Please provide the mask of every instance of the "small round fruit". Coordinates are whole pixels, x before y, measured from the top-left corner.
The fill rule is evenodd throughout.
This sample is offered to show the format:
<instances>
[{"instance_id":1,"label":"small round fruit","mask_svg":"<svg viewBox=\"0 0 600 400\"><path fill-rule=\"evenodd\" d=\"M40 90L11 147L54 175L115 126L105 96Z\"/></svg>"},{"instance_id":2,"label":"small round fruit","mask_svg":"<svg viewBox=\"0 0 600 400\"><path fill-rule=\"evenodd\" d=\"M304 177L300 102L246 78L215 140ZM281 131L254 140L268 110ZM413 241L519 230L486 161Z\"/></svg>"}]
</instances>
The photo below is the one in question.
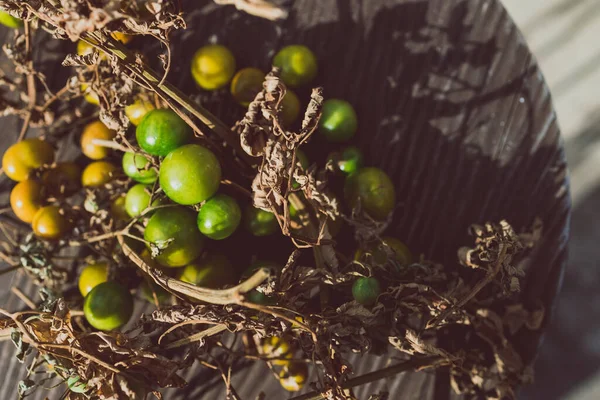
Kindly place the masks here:
<instances>
[{"instance_id":1,"label":"small round fruit","mask_svg":"<svg viewBox=\"0 0 600 400\"><path fill-rule=\"evenodd\" d=\"M312 51L308 47L301 45L290 45L281 49L275 56L273 60L273 65L281 68L281 78L285 84L291 87L298 87L309 83L316 77L318 68L316 57Z\"/></svg>"},{"instance_id":2,"label":"small round fruit","mask_svg":"<svg viewBox=\"0 0 600 400\"><path fill-rule=\"evenodd\" d=\"M17 217L24 222L31 223L36 213L42 206L44 200L43 193L43 187L39 182L32 180L26 180L17 184L12 190L10 194L10 202L12 210Z\"/></svg>"},{"instance_id":3,"label":"small round fruit","mask_svg":"<svg viewBox=\"0 0 600 400\"><path fill-rule=\"evenodd\" d=\"M99 97L97 93L92 89L88 83L82 83L80 87L81 91L84 95L84 99L89 103L93 105L99 105L100 103Z\"/></svg>"},{"instance_id":4,"label":"small round fruit","mask_svg":"<svg viewBox=\"0 0 600 400\"><path fill-rule=\"evenodd\" d=\"M196 213L189 209L184 207L175 206L158 209L149 220L144 233L144 239L160 249L160 254L154 259L163 266L172 267L178 267L186 265L198 257L202 251L203 243L203 235L197 230L196 220L197 216Z\"/></svg>"},{"instance_id":5,"label":"small round fruit","mask_svg":"<svg viewBox=\"0 0 600 400\"><path fill-rule=\"evenodd\" d=\"M117 220L124 221L129 220L129 216L127 212L125 207L126 199L126 195L121 195L112 200L110 208L110 212L113 218Z\"/></svg>"},{"instance_id":6,"label":"small round fruit","mask_svg":"<svg viewBox=\"0 0 600 400\"><path fill-rule=\"evenodd\" d=\"M48 193L53 196L70 196L79 190L81 186L81 168L76 164L72 162L61 162L63 163L58 163L42 174L42 181Z\"/></svg>"},{"instance_id":7,"label":"small round fruit","mask_svg":"<svg viewBox=\"0 0 600 400\"><path fill-rule=\"evenodd\" d=\"M274 214L255 207L251 205L247 207L244 218L246 228L255 236L267 236L276 232L279 227L277 220Z\"/></svg>"},{"instance_id":8,"label":"small round fruit","mask_svg":"<svg viewBox=\"0 0 600 400\"><path fill-rule=\"evenodd\" d=\"M116 32L112 32L111 35L114 39L119 41L124 44L126 44L132 40L134 36L120 32L114 31Z\"/></svg>"},{"instance_id":9,"label":"small round fruit","mask_svg":"<svg viewBox=\"0 0 600 400\"><path fill-rule=\"evenodd\" d=\"M108 331L116 329L127 323L133 312L133 299L129 291L119 283L110 281L98 284L85 296L83 311L87 321L95 328L99 330Z\"/></svg>"},{"instance_id":10,"label":"small round fruit","mask_svg":"<svg viewBox=\"0 0 600 400\"><path fill-rule=\"evenodd\" d=\"M344 190L345 198L349 205L353 208L357 206L359 202L363 210L376 220L384 220L392 211L395 205L396 199L394 186L387 174L380 169L372 167L362 168L362 169L346 178Z\"/></svg>"},{"instance_id":11,"label":"small round fruit","mask_svg":"<svg viewBox=\"0 0 600 400\"><path fill-rule=\"evenodd\" d=\"M171 296L171 294L167 291L153 282L148 284L148 281L144 281L140 286L141 293L143 298L150 303L155 304L154 293L156 294L156 299L160 305L168 302Z\"/></svg>"},{"instance_id":12,"label":"small round fruit","mask_svg":"<svg viewBox=\"0 0 600 400\"><path fill-rule=\"evenodd\" d=\"M125 208L128 215L133 218L139 216L144 210L150 206L151 196L151 190L149 186L142 184L137 184L130 188L126 195L125 202Z\"/></svg>"},{"instance_id":13,"label":"small round fruit","mask_svg":"<svg viewBox=\"0 0 600 400\"><path fill-rule=\"evenodd\" d=\"M292 91L288 90L283 98L281 102L281 114L282 122L284 126L288 127L294 123L298 117L300 113L300 102L296 94Z\"/></svg>"},{"instance_id":14,"label":"small round fruit","mask_svg":"<svg viewBox=\"0 0 600 400\"><path fill-rule=\"evenodd\" d=\"M293 358L293 351L289 341L281 337L274 336L263 339L261 345L261 349L262 353L270 358L278 358L271 361L274 365L289 365L289 359Z\"/></svg>"},{"instance_id":15,"label":"small round fruit","mask_svg":"<svg viewBox=\"0 0 600 400\"><path fill-rule=\"evenodd\" d=\"M52 205L40 208L36 213L32 221L32 228L35 235L44 239L57 239L64 235L71 227L70 222L66 216L60 212L60 207Z\"/></svg>"},{"instance_id":16,"label":"small round fruit","mask_svg":"<svg viewBox=\"0 0 600 400\"><path fill-rule=\"evenodd\" d=\"M388 260L388 254L391 253L392 261L394 261L400 265L405 266L411 264L413 258L409 248L401 240L391 237L382 237L382 243L378 243L372 251L372 254L375 261L380 264L385 264Z\"/></svg>"},{"instance_id":17,"label":"small round fruit","mask_svg":"<svg viewBox=\"0 0 600 400\"><path fill-rule=\"evenodd\" d=\"M94 121L86 126L81 137L81 146L83 154L93 160L100 160L106 158L110 152L109 148L92 143L94 139L106 140L111 141L116 137L116 132L109 129L100 121Z\"/></svg>"},{"instance_id":18,"label":"small round fruit","mask_svg":"<svg viewBox=\"0 0 600 400\"><path fill-rule=\"evenodd\" d=\"M11 179L19 182L28 179L31 172L35 169L47 164L51 164L54 160L54 149L50 144L40 139L25 139L10 146L4 153L2 161L2 167L7 176Z\"/></svg>"},{"instance_id":19,"label":"small round fruit","mask_svg":"<svg viewBox=\"0 0 600 400\"><path fill-rule=\"evenodd\" d=\"M352 287L352 293L355 300L360 304L369 306L375 303L377 299L381 292L379 281L373 277L359 277L354 283Z\"/></svg>"},{"instance_id":20,"label":"small round fruit","mask_svg":"<svg viewBox=\"0 0 600 400\"><path fill-rule=\"evenodd\" d=\"M135 154L131 152L125 152L122 159L122 167L126 175L140 183L147 184L153 184L157 178L157 173L155 169L150 167L150 161L143 154Z\"/></svg>"},{"instance_id":21,"label":"small round fruit","mask_svg":"<svg viewBox=\"0 0 600 400\"><path fill-rule=\"evenodd\" d=\"M206 236L214 240L221 240L230 236L238 227L241 220L241 210L235 199L230 196L223 194L217 194L206 202L201 208L198 214L197 224L200 231Z\"/></svg>"},{"instance_id":22,"label":"small round fruit","mask_svg":"<svg viewBox=\"0 0 600 400\"><path fill-rule=\"evenodd\" d=\"M235 72L236 66L235 58L229 49L221 45L208 45L199 49L194 55L191 64L191 72L194 79L199 86L206 90L216 90L226 85L232 78Z\"/></svg>"},{"instance_id":23,"label":"small round fruit","mask_svg":"<svg viewBox=\"0 0 600 400\"><path fill-rule=\"evenodd\" d=\"M181 275L180 280L202 287L214 289L220 289L227 285L235 284L237 280L237 275L229 260L224 255L218 254L211 254L184 267Z\"/></svg>"},{"instance_id":24,"label":"small round fruit","mask_svg":"<svg viewBox=\"0 0 600 400\"><path fill-rule=\"evenodd\" d=\"M363 165L363 158L362 153L357 147L353 146L348 146L339 153L332 154L328 158L333 161L336 168L347 175L349 175L359 170Z\"/></svg>"},{"instance_id":25,"label":"small round fruit","mask_svg":"<svg viewBox=\"0 0 600 400\"><path fill-rule=\"evenodd\" d=\"M192 139L193 133L190 127L173 111L169 109L156 109L148 112L137 127L136 132L136 138L140 147L148 153L152 155L165 157L170 152L187 143Z\"/></svg>"},{"instance_id":26,"label":"small round fruit","mask_svg":"<svg viewBox=\"0 0 600 400\"><path fill-rule=\"evenodd\" d=\"M87 265L81 272L79 278L78 285L80 292L84 297L95 287L100 284L108 281L108 264L104 262L99 263Z\"/></svg>"},{"instance_id":27,"label":"small round fruit","mask_svg":"<svg viewBox=\"0 0 600 400\"><path fill-rule=\"evenodd\" d=\"M357 130L358 124L356 114L351 104L346 101L337 99L328 99L323 104L321 118L319 122L319 132L324 135L326 139L332 142L343 142L352 138Z\"/></svg>"},{"instance_id":28,"label":"small round fruit","mask_svg":"<svg viewBox=\"0 0 600 400\"><path fill-rule=\"evenodd\" d=\"M302 362L292 362L287 365L279 374L279 382L283 388L289 391L298 391L302 389L307 379L308 373L308 368L306 364Z\"/></svg>"},{"instance_id":29,"label":"small round fruit","mask_svg":"<svg viewBox=\"0 0 600 400\"><path fill-rule=\"evenodd\" d=\"M125 107L125 113L130 121L134 126L138 126L141 122L147 113L155 109L154 105L151 102L142 100L137 100L133 103Z\"/></svg>"},{"instance_id":30,"label":"small round fruit","mask_svg":"<svg viewBox=\"0 0 600 400\"><path fill-rule=\"evenodd\" d=\"M162 161L159 172L159 180L161 188L170 199L178 204L187 205L197 204L213 196L219 187L221 178L221 167L217 158L212 151L200 145L194 144L189 144L174 150Z\"/></svg>"},{"instance_id":31,"label":"small round fruit","mask_svg":"<svg viewBox=\"0 0 600 400\"><path fill-rule=\"evenodd\" d=\"M99 187L104 185L112 180L113 176L117 170L116 166L109 162L101 161L97 161L89 164L84 170L81 177L82 181L82 185L85 187Z\"/></svg>"},{"instance_id":32,"label":"small round fruit","mask_svg":"<svg viewBox=\"0 0 600 400\"><path fill-rule=\"evenodd\" d=\"M4 11L0 11L0 24L1 24L9 28L19 28L23 26L23 22L21 19L14 17L10 14L9 13Z\"/></svg>"},{"instance_id":33,"label":"small round fruit","mask_svg":"<svg viewBox=\"0 0 600 400\"><path fill-rule=\"evenodd\" d=\"M254 100L256 96L262 89L265 78L265 75L260 69L250 67L239 70L232 79L230 90L233 97L242 106L246 107Z\"/></svg>"}]
</instances>

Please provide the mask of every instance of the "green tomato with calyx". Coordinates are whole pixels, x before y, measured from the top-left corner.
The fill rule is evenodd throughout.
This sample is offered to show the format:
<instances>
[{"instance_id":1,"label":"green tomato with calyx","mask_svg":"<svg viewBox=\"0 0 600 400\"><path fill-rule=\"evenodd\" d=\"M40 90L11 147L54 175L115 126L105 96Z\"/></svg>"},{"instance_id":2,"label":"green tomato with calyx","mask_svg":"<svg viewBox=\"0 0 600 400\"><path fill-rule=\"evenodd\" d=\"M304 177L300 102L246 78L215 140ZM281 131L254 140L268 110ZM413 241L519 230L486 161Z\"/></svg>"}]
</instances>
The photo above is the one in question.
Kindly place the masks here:
<instances>
[{"instance_id":1,"label":"green tomato with calyx","mask_svg":"<svg viewBox=\"0 0 600 400\"><path fill-rule=\"evenodd\" d=\"M150 167L150 161L143 154L135 154L131 152L125 152L122 159L122 166L125 174L137 182L145 184L151 184L155 182L158 176L156 170Z\"/></svg>"},{"instance_id":2,"label":"green tomato with calyx","mask_svg":"<svg viewBox=\"0 0 600 400\"><path fill-rule=\"evenodd\" d=\"M149 220L144 233L144 238L148 243L148 248L151 250L154 245L159 251L159 255L154 258L159 264L169 267L178 267L186 265L198 257L202 251L204 240L202 234L198 231L196 223L197 214L192 210L181 206L175 206L157 209Z\"/></svg>"}]
</instances>

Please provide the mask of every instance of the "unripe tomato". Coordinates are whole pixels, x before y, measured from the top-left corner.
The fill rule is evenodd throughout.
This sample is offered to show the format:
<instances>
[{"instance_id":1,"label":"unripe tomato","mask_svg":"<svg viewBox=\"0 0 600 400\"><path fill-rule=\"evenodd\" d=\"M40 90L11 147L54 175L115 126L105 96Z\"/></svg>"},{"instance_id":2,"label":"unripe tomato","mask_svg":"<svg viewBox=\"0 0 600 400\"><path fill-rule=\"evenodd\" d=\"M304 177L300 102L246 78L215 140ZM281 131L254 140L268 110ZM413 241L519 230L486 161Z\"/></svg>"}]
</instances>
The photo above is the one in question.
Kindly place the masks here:
<instances>
[{"instance_id":1,"label":"unripe tomato","mask_svg":"<svg viewBox=\"0 0 600 400\"><path fill-rule=\"evenodd\" d=\"M134 126L138 126L141 122L147 113L155 109L154 105L151 102L143 100L137 100L133 103L125 107L125 113L130 121Z\"/></svg>"},{"instance_id":2,"label":"unripe tomato","mask_svg":"<svg viewBox=\"0 0 600 400\"><path fill-rule=\"evenodd\" d=\"M40 139L25 139L10 146L4 153L2 161L2 167L7 176L11 179L19 182L28 179L30 174L33 170L52 163L54 160L54 149L50 144Z\"/></svg>"},{"instance_id":3,"label":"unripe tomato","mask_svg":"<svg viewBox=\"0 0 600 400\"><path fill-rule=\"evenodd\" d=\"M126 197L125 193L115 198L111 203L110 212L113 218L117 220L124 221L129 220L129 216L125 207Z\"/></svg>"},{"instance_id":4,"label":"unripe tomato","mask_svg":"<svg viewBox=\"0 0 600 400\"><path fill-rule=\"evenodd\" d=\"M116 132L109 129L100 121L94 121L85 127L81 137L81 146L83 154L93 160L100 160L106 158L110 152L109 148L92 143L94 139L109 140L113 140L116 136Z\"/></svg>"},{"instance_id":5,"label":"unripe tomato","mask_svg":"<svg viewBox=\"0 0 600 400\"><path fill-rule=\"evenodd\" d=\"M58 206L51 205L40 208L33 217L32 224L33 232L39 237L50 240L59 238L69 231L71 227L71 224L69 220L60 210Z\"/></svg>"},{"instance_id":6,"label":"unripe tomato","mask_svg":"<svg viewBox=\"0 0 600 400\"><path fill-rule=\"evenodd\" d=\"M219 161L212 151L200 145L194 144L189 144L176 149L169 153L162 162L159 171L159 178L160 186L168 197L176 203L184 205L191 205L199 203L209 198L215 194L220 184L221 176L221 167Z\"/></svg>"},{"instance_id":7,"label":"unripe tomato","mask_svg":"<svg viewBox=\"0 0 600 400\"><path fill-rule=\"evenodd\" d=\"M352 287L352 293L355 300L360 304L368 306L373 305L376 301L381 292L379 281L373 277L359 277L354 283Z\"/></svg>"},{"instance_id":8,"label":"unripe tomato","mask_svg":"<svg viewBox=\"0 0 600 400\"><path fill-rule=\"evenodd\" d=\"M43 187L39 182L32 180L26 180L17 184L12 190L10 196L10 202L12 210L19 219L27 223L31 223L38 210L42 207L44 199L43 194Z\"/></svg>"},{"instance_id":9,"label":"unripe tomato","mask_svg":"<svg viewBox=\"0 0 600 400\"><path fill-rule=\"evenodd\" d=\"M148 112L136 128L136 138L140 147L149 154L157 156L166 156L172 151L182 146L191 140L193 136L192 129L173 111L169 109L156 109Z\"/></svg>"},{"instance_id":10,"label":"unripe tomato","mask_svg":"<svg viewBox=\"0 0 600 400\"><path fill-rule=\"evenodd\" d=\"M23 21L18 18L12 16L12 15L5 11L0 11L0 24L1 24L9 28L19 28L23 26Z\"/></svg>"},{"instance_id":11,"label":"unripe tomato","mask_svg":"<svg viewBox=\"0 0 600 400\"><path fill-rule=\"evenodd\" d=\"M237 275L229 260L224 255L218 254L212 254L197 260L183 268L180 278L182 281L194 284L201 287L216 289L220 289L227 285L235 284L237 280Z\"/></svg>"},{"instance_id":12,"label":"unripe tomato","mask_svg":"<svg viewBox=\"0 0 600 400\"><path fill-rule=\"evenodd\" d=\"M359 170L363 165L363 158L362 153L357 147L353 146L348 146L339 153L334 153L329 155L328 160L333 161L335 168L347 175L349 175Z\"/></svg>"},{"instance_id":13,"label":"unripe tomato","mask_svg":"<svg viewBox=\"0 0 600 400\"><path fill-rule=\"evenodd\" d=\"M278 358L280 359L270 361L275 365L289 365L289 359L293 358L293 351L289 341L281 337L274 336L263 339L261 343L261 352L270 358Z\"/></svg>"},{"instance_id":14,"label":"unripe tomato","mask_svg":"<svg viewBox=\"0 0 600 400\"><path fill-rule=\"evenodd\" d=\"M79 278L78 285L80 292L84 297L96 286L104 282L108 282L108 264L105 262L99 262L101 263L91 264L84 267L80 274Z\"/></svg>"},{"instance_id":15,"label":"unripe tomato","mask_svg":"<svg viewBox=\"0 0 600 400\"><path fill-rule=\"evenodd\" d=\"M183 266L188 264L199 256L203 247L203 235L197 230L196 220L197 216L195 212L187 208L179 206L158 209L149 220L144 233L144 239L148 242L158 247L162 252L154 259L163 266L172 267L176 267Z\"/></svg>"},{"instance_id":16,"label":"unripe tomato","mask_svg":"<svg viewBox=\"0 0 600 400\"><path fill-rule=\"evenodd\" d=\"M221 240L226 238L235 232L241 220L241 211L239 206L235 199L230 196L223 194L217 194L208 200L201 208L199 212L197 221L198 229L206 236L214 240Z\"/></svg>"},{"instance_id":17,"label":"unripe tomato","mask_svg":"<svg viewBox=\"0 0 600 400\"><path fill-rule=\"evenodd\" d=\"M338 99L330 99L323 102L322 113L319 123L319 132L325 136L330 142L343 142L348 140L353 137L357 130L358 126L357 116L351 104L346 101Z\"/></svg>"},{"instance_id":18,"label":"unripe tomato","mask_svg":"<svg viewBox=\"0 0 600 400\"><path fill-rule=\"evenodd\" d=\"M251 68L243 68L236 73L231 82L230 91L235 100L242 106L246 107L254 100L256 96L262 89L265 78L265 74L259 69L250 67Z\"/></svg>"},{"instance_id":19,"label":"unripe tomato","mask_svg":"<svg viewBox=\"0 0 600 400\"><path fill-rule=\"evenodd\" d=\"M150 161L143 154L135 154L131 152L125 152L122 161L122 167L126 175L140 183L147 184L152 184L157 178L157 173L155 169L151 167Z\"/></svg>"},{"instance_id":20,"label":"unripe tomato","mask_svg":"<svg viewBox=\"0 0 600 400\"><path fill-rule=\"evenodd\" d=\"M344 193L348 204L353 208L357 206L359 202L363 210L376 220L384 220L391 213L394 208L396 200L394 186L387 174L379 168L367 167L362 169L346 178Z\"/></svg>"},{"instance_id":21,"label":"unripe tomato","mask_svg":"<svg viewBox=\"0 0 600 400\"><path fill-rule=\"evenodd\" d=\"M274 214L255 207L251 205L246 208L244 219L245 227L255 236L267 236L276 232L280 227Z\"/></svg>"},{"instance_id":22,"label":"unripe tomato","mask_svg":"<svg viewBox=\"0 0 600 400\"><path fill-rule=\"evenodd\" d=\"M302 389L305 383L308 376L308 368L306 364L302 362L293 362L288 365L280 372L279 377L279 382L283 388L289 391L298 391Z\"/></svg>"},{"instance_id":23,"label":"unripe tomato","mask_svg":"<svg viewBox=\"0 0 600 400\"><path fill-rule=\"evenodd\" d=\"M112 180L114 175L117 171L117 167L109 162L101 161L97 161L89 164L84 170L82 176L82 185L85 187L99 187L104 185Z\"/></svg>"},{"instance_id":24,"label":"unripe tomato","mask_svg":"<svg viewBox=\"0 0 600 400\"><path fill-rule=\"evenodd\" d=\"M191 72L194 79L199 86L206 90L215 90L225 86L232 78L235 72L236 66L235 58L229 49L221 45L208 45L199 49L194 55L191 64Z\"/></svg>"},{"instance_id":25,"label":"unripe tomato","mask_svg":"<svg viewBox=\"0 0 600 400\"><path fill-rule=\"evenodd\" d=\"M48 193L53 196L70 196L79 190L81 186L81 168L76 164L72 162L61 162L63 163L58 163L42 174L42 181Z\"/></svg>"},{"instance_id":26,"label":"unripe tomato","mask_svg":"<svg viewBox=\"0 0 600 400\"><path fill-rule=\"evenodd\" d=\"M281 78L286 85L293 88L307 84L311 82L316 77L318 68L316 57L312 51L308 47L301 45L290 45L281 49L275 56L273 60L273 65L281 69Z\"/></svg>"},{"instance_id":27,"label":"unripe tomato","mask_svg":"<svg viewBox=\"0 0 600 400\"><path fill-rule=\"evenodd\" d=\"M282 122L285 127L288 127L294 123L298 117L300 113L300 102L296 94L291 90L287 90L287 91L281 102L281 114Z\"/></svg>"},{"instance_id":28,"label":"unripe tomato","mask_svg":"<svg viewBox=\"0 0 600 400\"><path fill-rule=\"evenodd\" d=\"M127 214L131 217L138 217L144 210L150 206L151 196L151 189L149 186L142 184L137 184L130 188L126 196L125 203L125 207Z\"/></svg>"},{"instance_id":29,"label":"unripe tomato","mask_svg":"<svg viewBox=\"0 0 600 400\"><path fill-rule=\"evenodd\" d=\"M98 284L85 296L83 311L87 321L95 328L99 330L108 331L116 329L124 325L130 319L133 312L133 299L128 289L116 282L111 281Z\"/></svg>"}]
</instances>

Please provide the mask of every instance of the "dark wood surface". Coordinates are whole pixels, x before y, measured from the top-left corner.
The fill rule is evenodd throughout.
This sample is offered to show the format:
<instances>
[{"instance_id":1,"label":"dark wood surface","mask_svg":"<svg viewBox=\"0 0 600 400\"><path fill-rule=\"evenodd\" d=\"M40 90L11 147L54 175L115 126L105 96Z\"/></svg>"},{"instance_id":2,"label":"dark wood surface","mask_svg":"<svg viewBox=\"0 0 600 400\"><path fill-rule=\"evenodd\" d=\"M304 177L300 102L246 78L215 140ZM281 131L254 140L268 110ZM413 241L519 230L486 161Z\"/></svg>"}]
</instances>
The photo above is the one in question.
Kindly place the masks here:
<instances>
[{"instance_id":1,"label":"dark wood surface","mask_svg":"<svg viewBox=\"0 0 600 400\"><path fill-rule=\"evenodd\" d=\"M302 43L313 49L319 58L320 71L316 83L325 86L325 96L348 99L357 109L360 123L357 144L366 149L368 162L386 169L396 183L400 205L393 224L393 234L407 241L415 251L443 263L455 263L457 248L471 243L466 231L470 224L507 219L518 231L529 227L535 217L543 218L544 235L530 264L522 301L531 309L542 303L551 311L565 264L570 204L565 161L550 95L528 46L498 0L349 1L345 0L295 0L290 18L275 24L244 15L231 9L208 5L188 17L189 30L176 34L175 39L184 45L174 52L176 67L168 78L189 93L194 90L187 66L193 50L206 43L211 34L235 52L239 67L254 66L268 70L273 51L285 44ZM356 393L361 399L378 390L389 390L392 398L422 399L450 397L448 383L443 374L409 373L359 388ZM262 390L271 398L285 398L278 385L263 368L256 366L235 375L233 385L249 400ZM1 349L7 372L0 398L10 398L25 370L12 359L13 345L5 342ZM184 399L223 397L220 384L209 385L205 374L190 375L190 389L176 392ZM541 334L524 332L516 340L525 359L534 359ZM387 357L364 357L357 361L357 375L382 367L389 361ZM212 104L208 98L207 107L229 122L240 112L229 104ZM3 277L4 294L0 299L6 308L21 306L7 293L9 278ZM16 137L19 124L6 124L4 137ZM312 147L326 153L327 147L313 140ZM174 398L176 393L166 390L165 398ZM1 142L2 151L9 141Z\"/></svg>"}]
</instances>

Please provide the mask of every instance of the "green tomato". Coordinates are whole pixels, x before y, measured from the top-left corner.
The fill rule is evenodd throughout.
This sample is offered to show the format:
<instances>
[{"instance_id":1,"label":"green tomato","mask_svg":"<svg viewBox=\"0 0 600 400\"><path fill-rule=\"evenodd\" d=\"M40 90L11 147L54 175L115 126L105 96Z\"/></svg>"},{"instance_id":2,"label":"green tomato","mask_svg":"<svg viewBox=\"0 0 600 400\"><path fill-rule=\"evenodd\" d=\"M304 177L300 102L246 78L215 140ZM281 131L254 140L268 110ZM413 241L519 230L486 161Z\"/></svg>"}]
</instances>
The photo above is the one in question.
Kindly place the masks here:
<instances>
[{"instance_id":1,"label":"green tomato","mask_svg":"<svg viewBox=\"0 0 600 400\"><path fill-rule=\"evenodd\" d=\"M186 205L191 205L199 203L209 198L215 194L220 184L221 176L221 167L219 161L212 151L202 146L195 144L189 144L181 147L171 152L161 163L159 174L159 178L160 186L168 197L173 201L179 204Z\"/></svg>"},{"instance_id":2,"label":"green tomato","mask_svg":"<svg viewBox=\"0 0 600 400\"><path fill-rule=\"evenodd\" d=\"M230 90L233 97L242 106L247 107L255 98L258 93L261 92L265 78L265 73L256 68L245 68L238 71L232 80Z\"/></svg>"},{"instance_id":3,"label":"green tomato","mask_svg":"<svg viewBox=\"0 0 600 400\"><path fill-rule=\"evenodd\" d=\"M359 202L363 210L373 218L379 220L384 220L391 213L394 208L396 200L394 185L386 173L380 169L372 167L367 167L360 170L346 178L344 190L345 198L349 205L353 208L357 206Z\"/></svg>"},{"instance_id":4,"label":"green tomato","mask_svg":"<svg viewBox=\"0 0 600 400\"><path fill-rule=\"evenodd\" d=\"M96 329L106 331L116 329L127 323L133 312L133 299L128 289L116 282L111 281L102 283L94 287L85 297L83 309L84 315L89 323Z\"/></svg>"},{"instance_id":5,"label":"green tomato","mask_svg":"<svg viewBox=\"0 0 600 400\"><path fill-rule=\"evenodd\" d=\"M206 90L216 90L226 85L231 79L235 72L236 66L235 58L229 49L221 45L208 45L199 49L194 55L191 64L191 72L194 79L199 86Z\"/></svg>"},{"instance_id":6,"label":"green tomato","mask_svg":"<svg viewBox=\"0 0 600 400\"><path fill-rule=\"evenodd\" d=\"M179 280L203 287L214 289L220 289L227 285L235 284L237 280L237 275L229 260L224 255L218 254L211 254L211 255L187 265L183 270Z\"/></svg>"},{"instance_id":7,"label":"green tomato","mask_svg":"<svg viewBox=\"0 0 600 400\"><path fill-rule=\"evenodd\" d=\"M186 265L199 256L203 247L203 235L197 230L196 220L197 216L195 212L185 207L176 206L174 207L167 207L158 209L149 220L144 233L144 239L151 244L153 244L161 250L159 255L154 259L163 266L172 267L178 267Z\"/></svg>"},{"instance_id":8,"label":"green tomato","mask_svg":"<svg viewBox=\"0 0 600 400\"><path fill-rule=\"evenodd\" d=\"M241 211L239 206L235 199L230 196L223 194L217 194L206 202L200 209L197 220L198 229L206 236L214 240L221 240L226 238L233 234L239 225L241 220Z\"/></svg>"},{"instance_id":9,"label":"green tomato","mask_svg":"<svg viewBox=\"0 0 600 400\"><path fill-rule=\"evenodd\" d=\"M125 200L125 208L128 215L133 218L138 217L144 210L150 206L151 196L151 189L149 186L142 184L137 184L132 187L128 190Z\"/></svg>"},{"instance_id":10,"label":"green tomato","mask_svg":"<svg viewBox=\"0 0 600 400\"><path fill-rule=\"evenodd\" d=\"M287 91L281 102L281 114L282 122L285 127L288 127L294 123L298 117L300 113L300 102L296 94L292 90L287 90Z\"/></svg>"},{"instance_id":11,"label":"green tomato","mask_svg":"<svg viewBox=\"0 0 600 400\"><path fill-rule=\"evenodd\" d=\"M273 65L281 69L281 78L285 84L291 87L298 87L309 83L317 76L318 66L316 57L312 51L307 47L302 45L290 45L281 49L275 56L273 60Z\"/></svg>"},{"instance_id":12,"label":"green tomato","mask_svg":"<svg viewBox=\"0 0 600 400\"><path fill-rule=\"evenodd\" d=\"M0 24L7 26L5 27L14 28L19 28L23 26L23 21L18 18L14 17L7 12L3 11L0 11Z\"/></svg>"},{"instance_id":13,"label":"green tomato","mask_svg":"<svg viewBox=\"0 0 600 400\"><path fill-rule=\"evenodd\" d=\"M251 205L247 207L244 218L246 228L255 236L267 236L276 232L279 226L276 217L271 213L255 207Z\"/></svg>"},{"instance_id":14,"label":"green tomato","mask_svg":"<svg viewBox=\"0 0 600 400\"><path fill-rule=\"evenodd\" d=\"M171 296L171 294L157 284L153 282L149 284L148 281L144 281L140 286L141 293L143 298L151 304L155 304L154 296L153 293L155 293L159 304L163 304L168 302Z\"/></svg>"},{"instance_id":15,"label":"green tomato","mask_svg":"<svg viewBox=\"0 0 600 400\"><path fill-rule=\"evenodd\" d=\"M354 283L352 287L352 293L355 300L359 303L363 305L371 305L375 303L381 291L379 282L376 278L372 277L362 277L357 279Z\"/></svg>"},{"instance_id":16,"label":"green tomato","mask_svg":"<svg viewBox=\"0 0 600 400\"><path fill-rule=\"evenodd\" d=\"M108 280L108 264L104 262L88 265L81 271L78 282L78 286L81 293L84 297L96 286Z\"/></svg>"},{"instance_id":17,"label":"green tomato","mask_svg":"<svg viewBox=\"0 0 600 400\"><path fill-rule=\"evenodd\" d=\"M325 136L325 138L331 142L344 142L352 138L357 130L358 124L356 114L351 104L346 101L337 99L330 99L323 103L321 119L319 121L319 132Z\"/></svg>"},{"instance_id":18,"label":"green tomato","mask_svg":"<svg viewBox=\"0 0 600 400\"><path fill-rule=\"evenodd\" d=\"M155 182L157 178L157 174L156 170L150 167L150 161L143 155L130 152L125 152L122 159L122 166L126 175L140 183L147 184L151 184Z\"/></svg>"},{"instance_id":19,"label":"green tomato","mask_svg":"<svg viewBox=\"0 0 600 400\"><path fill-rule=\"evenodd\" d=\"M336 168L347 175L349 175L355 172L363 166L363 158L362 153L357 147L353 146L348 146L339 153L335 153L330 155L328 159L333 161Z\"/></svg>"},{"instance_id":20,"label":"green tomato","mask_svg":"<svg viewBox=\"0 0 600 400\"><path fill-rule=\"evenodd\" d=\"M192 139L193 135L192 129L173 111L169 109L156 109L148 112L136 128L136 138L139 145L143 150L152 155L164 157L172 151L187 143Z\"/></svg>"}]
</instances>

